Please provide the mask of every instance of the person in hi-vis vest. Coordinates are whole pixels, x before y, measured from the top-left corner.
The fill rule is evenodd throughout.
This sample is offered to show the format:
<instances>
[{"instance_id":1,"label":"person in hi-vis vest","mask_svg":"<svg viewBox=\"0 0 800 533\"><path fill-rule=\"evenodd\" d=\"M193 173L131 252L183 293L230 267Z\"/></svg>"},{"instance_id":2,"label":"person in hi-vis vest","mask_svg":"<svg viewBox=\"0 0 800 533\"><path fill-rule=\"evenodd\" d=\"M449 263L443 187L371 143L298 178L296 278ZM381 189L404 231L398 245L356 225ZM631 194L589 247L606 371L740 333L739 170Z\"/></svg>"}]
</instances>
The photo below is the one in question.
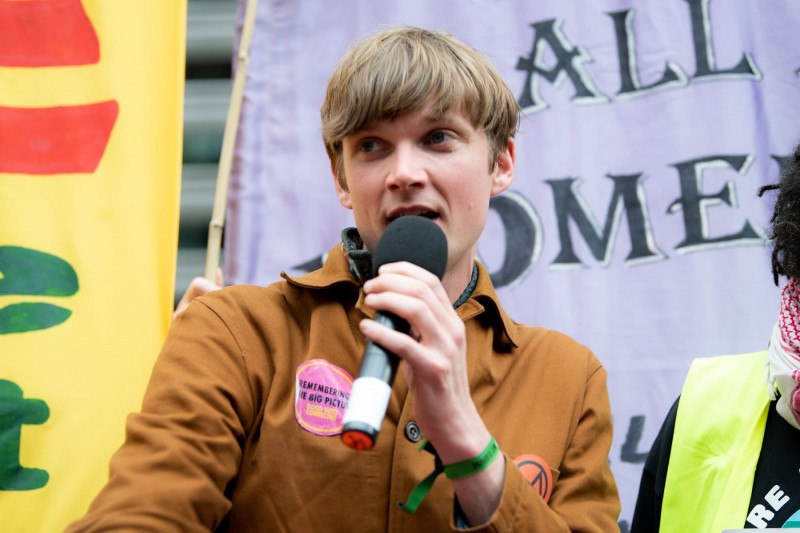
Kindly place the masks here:
<instances>
[{"instance_id":1,"label":"person in hi-vis vest","mask_svg":"<svg viewBox=\"0 0 800 533\"><path fill-rule=\"evenodd\" d=\"M799 145L783 165L779 184L762 187L759 194L777 189L777 199L771 220L772 272L777 286L782 275L787 278L782 294L779 314L766 351L748 354L696 359L691 366L680 396L669 412L646 460L630 533L662 532L705 533L740 528L800 528L800 401L800 231L800 149Z\"/></svg>"}]
</instances>

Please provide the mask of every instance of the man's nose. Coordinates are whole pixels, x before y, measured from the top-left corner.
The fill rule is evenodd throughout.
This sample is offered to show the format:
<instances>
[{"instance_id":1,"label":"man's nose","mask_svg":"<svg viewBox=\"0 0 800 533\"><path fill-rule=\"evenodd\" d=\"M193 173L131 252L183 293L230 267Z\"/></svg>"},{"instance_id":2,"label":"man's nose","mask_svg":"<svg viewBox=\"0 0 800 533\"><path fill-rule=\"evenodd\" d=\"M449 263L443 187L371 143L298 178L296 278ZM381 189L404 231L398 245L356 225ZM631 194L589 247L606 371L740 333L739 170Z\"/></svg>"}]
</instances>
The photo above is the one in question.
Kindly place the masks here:
<instances>
[{"instance_id":1,"label":"man's nose","mask_svg":"<svg viewBox=\"0 0 800 533\"><path fill-rule=\"evenodd\" d=\"M391 166L388 173L386 183L387 188L394 190L418 187L422 187L427 183L428 179L427 173L424 164L424 159L419 152L417 147L410 144L400 144L396 147L391 160Z\"/></svg>"}]
</instances>

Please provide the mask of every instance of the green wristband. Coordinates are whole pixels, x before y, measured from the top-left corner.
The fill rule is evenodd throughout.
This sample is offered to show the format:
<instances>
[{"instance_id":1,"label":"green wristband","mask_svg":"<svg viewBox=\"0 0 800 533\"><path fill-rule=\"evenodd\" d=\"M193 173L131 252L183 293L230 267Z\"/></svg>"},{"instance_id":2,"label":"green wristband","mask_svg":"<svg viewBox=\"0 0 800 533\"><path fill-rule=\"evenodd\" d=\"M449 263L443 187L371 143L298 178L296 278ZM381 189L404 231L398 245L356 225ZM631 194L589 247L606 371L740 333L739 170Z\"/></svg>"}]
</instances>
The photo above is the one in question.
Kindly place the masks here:
<instances>
[{"instance_id":1,"label":"green wristband","mask_svg":"<svg viewBox=\"0 0 800 533\"><path fill-rule=\"evenodd\" d=\"M481 454L471 459L448 465L443 465L444 471L447 478L452 480L466 477L479 472L487 468L499 453L499 447L493 437L490 442Z\"/></svg>"},{"instance_id":2,"label":"green wristband","mask_svg":"<svg viewBox=\"0 0 800 533\"><path fill-rule=\"evenodd\" d=\"M398 502L398 505L410 514L415 512L430 490L436 478L440 473L444 472L447 478L452 480L466 477L479 472L487 468L499 453L499 448L493 436L490 442L481 454L471 459L448 465L443 465L438 455L427 440L423 439L418 448L420 451L424 449L432 453L435 458L435 466L434 471L421 481L413 489L406 502Z\"/></svg>"}]
</instances>

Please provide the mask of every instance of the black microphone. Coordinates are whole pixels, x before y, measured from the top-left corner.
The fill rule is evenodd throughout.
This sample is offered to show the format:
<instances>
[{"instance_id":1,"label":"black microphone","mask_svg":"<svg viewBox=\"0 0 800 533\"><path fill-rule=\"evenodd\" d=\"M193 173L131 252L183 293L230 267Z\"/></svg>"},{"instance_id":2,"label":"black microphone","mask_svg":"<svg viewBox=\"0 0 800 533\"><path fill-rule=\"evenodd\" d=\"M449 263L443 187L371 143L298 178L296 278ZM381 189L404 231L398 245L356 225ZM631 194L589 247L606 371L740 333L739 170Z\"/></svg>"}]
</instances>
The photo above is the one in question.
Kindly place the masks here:
<instances>
[{"instance_id":1,"label":"black microphone","mask_svg":"<svg viewBox=\"0 0 800 533\"><path fill-rule=\"evenodd\" d=\"M388 405L399 359L396 355L368 339L359 376L354 382L343 420L342 439L346 445L357 450L367 450L373 447ZM429 219L421 216L403 216L392 222L380 238L373 257L373 272L376 276L378 268L384 264L405 261L415 264L433 273L442 279L447 266L447 240L441 228ZM403 319L389 312L376 312L374 320L393 329L407 334L411 326Z\"/></svg>"}]
</instances>

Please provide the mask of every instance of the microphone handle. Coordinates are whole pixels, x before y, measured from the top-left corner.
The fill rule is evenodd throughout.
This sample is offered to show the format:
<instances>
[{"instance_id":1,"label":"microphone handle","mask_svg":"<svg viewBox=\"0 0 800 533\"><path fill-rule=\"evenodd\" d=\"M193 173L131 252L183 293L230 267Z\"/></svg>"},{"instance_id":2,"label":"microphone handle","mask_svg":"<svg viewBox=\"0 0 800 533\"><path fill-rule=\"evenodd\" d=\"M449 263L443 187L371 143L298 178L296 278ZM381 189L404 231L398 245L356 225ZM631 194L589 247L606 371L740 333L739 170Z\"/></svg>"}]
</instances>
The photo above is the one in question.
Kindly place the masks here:
<instances>
[{"instance_id":1,"label":"microphone handle","mask_svg":"<svg viewBox=\"0 0 800 533\"><path fill-rule=\"evenodd\" d=\"M391 390L399 362L397 355L368 339L358 379L354 381L347 407L344 413L342 439L346 445L358 450L371 449L374 445L391 396ZM394 330L407 334L410 329L407 321L391 313L378 312L373 320Z\"/></svg>"},{"instance_id":2,"label":"microphone handle","mask_svg":"<svg viewBox=\"0 0 800 533\"><path fill-rule=\"evenodd\" d=\"M392 352L387 350L368 339L359 375L359 377L372 377L380 380L386 383L391 387L395 378L397 367L400 359ZM408 322L394 314L379 312L374 316L374 320L378 323L388 327L393 330L408 334L410 328Z\"/></svg>"}]
</instances>

